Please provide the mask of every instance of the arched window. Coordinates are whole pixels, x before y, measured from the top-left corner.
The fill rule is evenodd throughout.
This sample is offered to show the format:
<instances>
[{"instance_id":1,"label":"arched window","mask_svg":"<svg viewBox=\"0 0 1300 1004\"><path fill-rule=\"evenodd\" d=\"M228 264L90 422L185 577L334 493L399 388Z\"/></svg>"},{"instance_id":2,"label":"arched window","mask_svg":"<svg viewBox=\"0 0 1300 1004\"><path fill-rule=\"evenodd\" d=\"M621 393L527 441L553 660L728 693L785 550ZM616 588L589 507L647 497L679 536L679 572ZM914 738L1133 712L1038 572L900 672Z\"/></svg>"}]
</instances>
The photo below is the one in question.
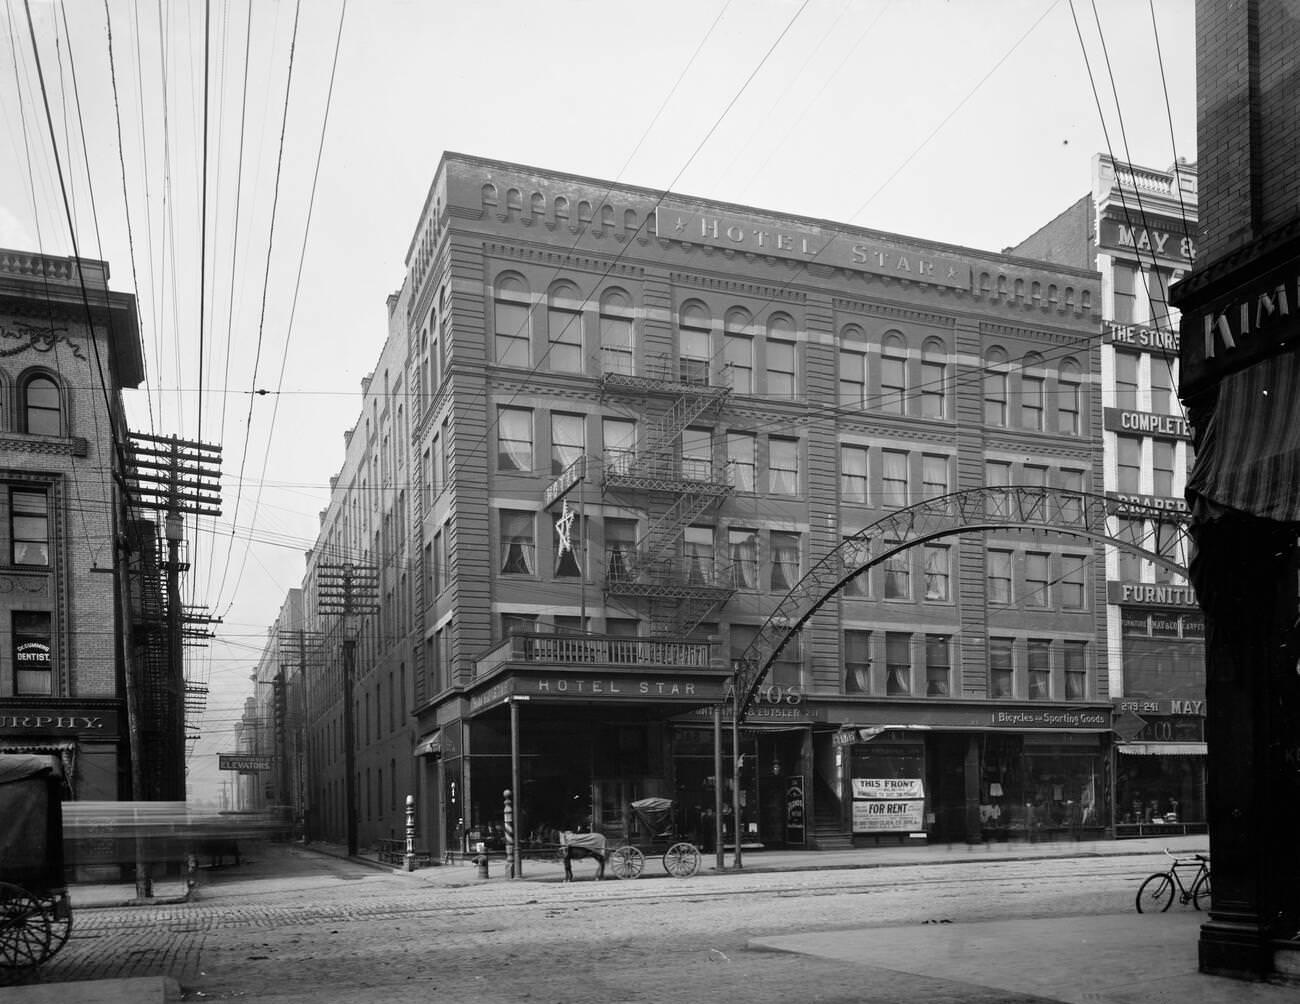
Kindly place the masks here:
<instances>
[{"instance_id":1,"label":"arched window","mask_svg":"<svg viewBox=\"0 0 1300 1004\"><path fill-rule=\"evenodd\" d=\"M633 371L633 313L630 299L621 289L609 289L602 295L600 303L600 330L602 361L602 372L631 375Z\"/></svg>"},{"instance_id":2,"label":"arched window","mask_svg":"<svg viewBox=\"0 0 1300 1004\"><path fill-rule=\"evenodd\" d=\"M906 377L907 359L907 347L903 338L898 332L891 332L886 334L882 340L881 365L881 389L880 410L894 414L906 414L907 381Z\"/></svg>"},{"instance_id":3,"label":"arched window","mask_svg":"<svg viewBox=\"0 0 1300 1004\"><path fill-rule=\"evenodd\" d=\"M867 348L865 332L856 325L850 325L841 330L839 356L839 403L841 407L856 410L866 407L867 395Z\"/></svg>"},{"instance_id":4,"label":"arched window","mask_svg":"<svg viewBox=\"0 0 1300 1004\"><path fill-rule=\"evenodd\" d=\"M54 436L63 435L62 405L59 387L52 378L38 374L28 379L23 388L22 403L24 418L24 431L31 434Z\"/></svg>"},{"instance_id":5,"label":"arched window","mask_svg":"<svg viewBox=\"0 0 1300 1004\"><path fill-rule=\"evenodd\" d=\"M922 417L928 418L941 419L946 417L946 367L947 355L944 344L939 339L928 339L922 347L920 393L921 411Z\"/></svg>"},{"instance_id":6,"label":"arched window","mask_svg":"<svg viewBox=\"0 0 1300 1004\"><path fill-rule=\"evenodd\" d=\"M1045 430L1046 399L1046 385L1042 357L1035 353L1030 353L1024 358L1021 376L1021 427L1032 430L1041 431Z\"/></svg>"},{"instance_id":7,"label":"arched window","mask_svg":"<svg viewBox=\"0 0 1300 1004\"><path fill-rule=\"evenodd\" d=\"M773 398L794 399L796 388L796 344L797 334L794 320L784 313L776 313L769 317L765 350L765 362L767 391Z\"/></svg>"},{"instance_id":8,"label":"arched window","mask_svg":"<svg viewBox=\"0 0 1300 1004\"><path fill-rule=\"evenodd\" d=\"M1066 358L1061 363L1058 382L1058 428L1061 433L1077 436L1082 433L1082 417L1083 403L1082 384L1083 380L1080 366L1073 358Z\"/></svg>"},{"instance_id":9,"label":"arched window","mask_svg":"<svg viewBox=\"0 0 1300 1004\"><path fill-rule=\"evenodd\" d=\"M548 296L547 309L549 368L558 372L581 373L583 369L582 348L582 296L575 285L565 282L558 282L552 286Z\"/></svg>"},{"instance_id":10,"label":"arched window","mask_svg":"<svg viewBox=\"0 0 1300 1004\"><path fill-rule=\"evenodd\" d=\"M733 391L739 394L754 394L753 372L754 362L754 351L753 338L750 329L751 315L743 308L733 308L726 313L724 328L724 355Z\"/></svg>"},{"instance_id":11,"label":"arched window","mask_svg":"<svg viewBox=\"0 0 1300 1004\"><path fill-rule=\"evenodd\" d=\"M1007 354L1001 347L993 346L986 352L984 383L984 420L987 425L1006 428L1009 420L1008 411L1008 375L1006 370Z\"/></svg>"},{"instance_id":12,"label":"arched window","mask_svg":"<svg viewBox=\"0 0 1300 1004\"><path fill-rule=\"evenodd\" d=\"M496 284L496 295L494 304L495 334L494 344L496 361L502 365L528 367L531 363L528 289L521 277L511 274L506 274L499 277Z\"/></svg>"},{"instance_id":13,"label":"arched window","mask_svg":"<svg viewBox=\"0 0 1300 1004\"><path fill-rule=\"evenodd\" d=\"M679 378L683 383L705 385L709 384L711 316L705 307L697 302L684 305L680 313L679 338Z\"/></svg>"}]
</instances>

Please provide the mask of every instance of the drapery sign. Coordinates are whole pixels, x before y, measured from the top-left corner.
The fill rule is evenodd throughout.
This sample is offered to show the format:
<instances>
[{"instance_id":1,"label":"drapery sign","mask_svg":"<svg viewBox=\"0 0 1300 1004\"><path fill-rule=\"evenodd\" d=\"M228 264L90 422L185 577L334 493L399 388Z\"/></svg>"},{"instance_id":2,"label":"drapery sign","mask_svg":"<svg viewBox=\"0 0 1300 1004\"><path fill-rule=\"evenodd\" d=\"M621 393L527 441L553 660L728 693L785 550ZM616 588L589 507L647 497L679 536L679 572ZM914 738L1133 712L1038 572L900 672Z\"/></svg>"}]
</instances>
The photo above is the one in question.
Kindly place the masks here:
<instances>
[{"instance_id":1,"label":"drapery sign","mask_svg":"<svg viewBox=\"0 0 1300 1004\"><path fill-rule=\"evenodd\" d=\"M921 778L852 778L854 800L852 811L854 833L868 833L920 831L924 829L924 786Z\"/></svg>"}]
</instances>

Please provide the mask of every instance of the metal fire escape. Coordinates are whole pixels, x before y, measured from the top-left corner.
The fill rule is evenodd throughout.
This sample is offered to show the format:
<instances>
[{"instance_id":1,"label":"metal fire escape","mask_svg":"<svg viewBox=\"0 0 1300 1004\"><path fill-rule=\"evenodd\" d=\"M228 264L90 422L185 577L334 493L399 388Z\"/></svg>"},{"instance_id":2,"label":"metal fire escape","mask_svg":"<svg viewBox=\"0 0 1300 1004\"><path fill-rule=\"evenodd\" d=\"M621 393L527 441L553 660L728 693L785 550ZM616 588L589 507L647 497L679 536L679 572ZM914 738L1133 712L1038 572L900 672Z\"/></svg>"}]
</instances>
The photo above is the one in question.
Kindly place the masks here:
<instances>
[{"instance_id":1,"label":"metal fire escape","mask_svg":"<svg viewBox=\"0 0 1300 1004\"><path fill-rule=\"evenodd\" d=\"M683 457L682 436L697 422L715 425L731 387L709 383L707 371L687 369L689 361L670 360L644 375L608 371L602 375L602 397L637 397L648 403L668 398L670 406L645 423L636 448L614 456L606 454L603 468L602 493L633 493L647 513L648 525L629 558L606 569L605 596L640 600L646 604L652 636L685 636L732 596L734 589L716 561L689 562L683 545L687 529L716 508L733 491L724 465L715 460L710 439L709 459Z\"/></svg>"},{"instance_id":2,"label":"metal fire escape","mask_svg":"<svg viewBox=\"0 0 1300 1004\"><path fill-rule=\"evenodd\" d=\"M133 520L130 528L134 546L132 564L136 586L132 591L134 634L140 669L140 770L145 792L137 797L160 798L166 787L170 764L184 752L174 748L172 723L182 710L175 701L170 672L171 665L161 556L166 551L158 525L153 520Z\"/></svg>"}]
</instances>

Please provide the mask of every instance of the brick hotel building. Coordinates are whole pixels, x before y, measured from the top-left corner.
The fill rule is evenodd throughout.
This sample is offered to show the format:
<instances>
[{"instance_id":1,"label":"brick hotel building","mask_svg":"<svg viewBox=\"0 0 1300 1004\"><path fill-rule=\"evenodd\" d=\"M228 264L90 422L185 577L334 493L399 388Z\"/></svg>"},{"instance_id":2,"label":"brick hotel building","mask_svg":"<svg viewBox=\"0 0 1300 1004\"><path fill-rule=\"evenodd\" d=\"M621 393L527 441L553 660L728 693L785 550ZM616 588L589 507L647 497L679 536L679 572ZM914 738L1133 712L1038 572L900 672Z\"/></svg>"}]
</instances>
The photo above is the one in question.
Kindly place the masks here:
<instances>
[{"instance_id":1,"label":"brick hotel building","mask_svg":"<svg viewBox=\"0 0 1300 1004\"><path fill-rule=\"evenodd\" d=\"M515 763L520 839L553 827L621 831L630 799L654 795L675 799L682 827L697 831L715 792L713 710L726 695L732 667L783 595L824 555L901 507L984 485L1103 491L1101 285L1093 264L1059 265L450 153L443 157L415 226L402 287L389 298L387 340L368 380L302 585L305 630L326 642L311 684L305 808L320 836L340 839L348 814L340 618L319 610L324 569L350 563L378 568L374 612L357 617L353 720L357 822L362 845L402 835L405 794L416 794L420 842L437 855L498 831ZM815 847L1106 832L1114 670L1106 643L1108 554L1100 541L1066 533L1040 509L1036 523L922 540L846 583L779 654L740 733L741 832L748 845ZM722 784L731 778L729 728Z\"/></svg>"}]
</instances>

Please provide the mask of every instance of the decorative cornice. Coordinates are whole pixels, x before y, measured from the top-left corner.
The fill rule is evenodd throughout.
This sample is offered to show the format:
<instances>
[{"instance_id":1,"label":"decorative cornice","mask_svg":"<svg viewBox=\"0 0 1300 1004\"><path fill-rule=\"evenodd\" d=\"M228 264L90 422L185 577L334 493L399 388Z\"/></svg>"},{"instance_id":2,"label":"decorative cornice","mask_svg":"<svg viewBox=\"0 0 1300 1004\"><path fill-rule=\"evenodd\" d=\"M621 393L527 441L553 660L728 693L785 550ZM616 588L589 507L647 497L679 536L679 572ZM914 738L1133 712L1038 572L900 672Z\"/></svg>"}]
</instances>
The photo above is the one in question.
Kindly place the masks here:
<instances>
[{"instance_id":1,"label":"decorative cornice","mask_svg":"<svg viewBox=\"0 0 1300 1004\"><path fill-rule=\"evenodd\" d=\"M1182 280L1169 288L1169 303L1185 312L1193 309L1201 303L1231 290L1244 281L1263 274L1275 266L1300 256L1300 217L1297 217L1256 240L1237 248L1204 267L1198 266Z\"/></svg>"},{"instance_id":2,"label":"decorative cornice","mask_svg":"<svg viewBox=\"0 0 1300 1004\"><path fill-rule=\"evenodd\" d=\"M716 276L674 270L669 273L670 281L676 286L689 286L724 291L740 295L759 297L769 300L780 300L793 303L804 303L808 299L805 293L785 287L776 287L759 283L728 279Z\"/></svg>"},{"instance_id":3,"label":"decorative cornice","mask_svg":"<svg viewBox=\"0 0 1300 1004\"><path fill-rule=\"evenodd\" d=\"M925 323L937 326L952 328L956 326L956 319L953 315L937 314L918 309L836 295L830 300L835 311L852 311L859 314Z\"/></svg>"},{"instance_id":4,"label":"decorative cornice","mask_svg":"<svg viewBox=\"0 0 1300 1004\"><path fill-rule=\"evenodd\" d=\"M0 432L0 449L47 455L84 457L88 456L88 441L82 437L49 437L25 434Z\"/></svg>"},{"instance_id":5,"label":"decorative cornice","mask_svg":"<svg viewBox=\"0 0 1300 1004\"><path fill-rule=\"evenodd\" d=\"M1033 340L1041 340L1064 346L1073 346L1082 351L1089 351L1100 345L1100 328L1094 332L1081 332L1071 335L1038 327L1030 328L990 321L982 321L980 328L980 335Z\"/></svg>"},{"instance_id":6,"label":"decorative cornice","mask_svg":"<svg viewBox=\"0 0 1300 1004\"><path fill-rule=\"evenodd\" d=\"M484 242L484 255L538 263L554 267L578 268L607 275L614 274L639 279L644 277L644 267L618 262L608 262L596 258L552 251L546 249L494 242Z\"/></svg>"}]
</instances>

